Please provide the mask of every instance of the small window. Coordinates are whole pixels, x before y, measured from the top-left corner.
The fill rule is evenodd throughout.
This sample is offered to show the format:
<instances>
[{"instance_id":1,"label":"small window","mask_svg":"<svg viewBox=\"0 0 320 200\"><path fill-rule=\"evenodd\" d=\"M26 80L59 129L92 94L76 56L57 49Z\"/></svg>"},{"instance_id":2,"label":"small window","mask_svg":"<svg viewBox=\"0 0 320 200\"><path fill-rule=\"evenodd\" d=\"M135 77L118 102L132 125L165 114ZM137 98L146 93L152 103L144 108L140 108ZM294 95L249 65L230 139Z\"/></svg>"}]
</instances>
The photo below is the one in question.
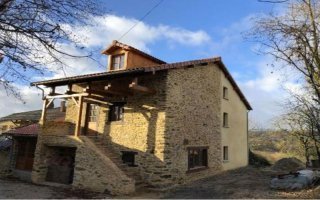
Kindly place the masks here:
<instances>
[{"instance_id":1,"label":"small window","mask_svg":"<svg viewBox=\"0 0 320 200\"><path fill-rule=\"evenodd\" d=\"M123 163L128 165L129 166L133 167L138 166L135 163L135 156L137 153L138 152L128 151L122 151L122 159Z\"/></svg>"},{"instance_id":2,"label":"small window","mask_svg":"<svg viewBox=\"0 0 320 200\"><path fill-rule=\"evenodd\" d=\"M124 68L124 56L125 58L124 54L119 54L121 55L114 55L112 56L111 65L111 70L119 70Z\"/></svg>"},{"instance_id":3,"label":"small window","mask_svg":"<svg viewBox=\"0 0 320 200\"><path fill-rule=\"evenodd\" d=\"M112 103L114 104L109 107L109 119L110 123L112 121L121 121L123 119L124 109L124 104L122 103Z\"/></svg>"},{"instance_id":4,"label":"small window","mask_svg":"<svg viewBox=\"0 0 320 200\"><path fill-rule=\"evenodd\" d=\"M224 161L228 161L229 160L228 151L228 146L223 146L223 159Z\"/></svg>"},{"instance_id":5,"label":"small window","mask_svg":"<svg viewBox=\"0 0 320 200\"><path fill-rule=\"evenodd\" d=\"M228 100L228 88L227 87L223 87L223 98L227 100Z\"/></svg>"},{"instance_id":6,"label":"small window","mask_svg":"<svg viewBox=\"0 0 320 200\"><path fill-rule=\"evenodd\" d=\"M229 127L228 120L228 113L223 113L223 127Z\"/></svg>"},{"instance_id":7,"label":"small window","mask_svg":"<svg viewBox=\"0 0 320 200\"><path fill-rule=\"evenodd\" d=\"M207 147L191 147L193 148L188 148L188 169L190 170L203 167L207 167L208 165L208 151Z\"/></svg>"},{"instance_id":8,"label":"small window","mask_svg":"<svg viewBox=\"0 0 320 200\"><path fill-rule=\"evenodd\" d=\"M88 120L90 122L97 122L98 106L95 104L89 104L89 109L88 113L89 111Z\"/></svg>"}]
</instances>

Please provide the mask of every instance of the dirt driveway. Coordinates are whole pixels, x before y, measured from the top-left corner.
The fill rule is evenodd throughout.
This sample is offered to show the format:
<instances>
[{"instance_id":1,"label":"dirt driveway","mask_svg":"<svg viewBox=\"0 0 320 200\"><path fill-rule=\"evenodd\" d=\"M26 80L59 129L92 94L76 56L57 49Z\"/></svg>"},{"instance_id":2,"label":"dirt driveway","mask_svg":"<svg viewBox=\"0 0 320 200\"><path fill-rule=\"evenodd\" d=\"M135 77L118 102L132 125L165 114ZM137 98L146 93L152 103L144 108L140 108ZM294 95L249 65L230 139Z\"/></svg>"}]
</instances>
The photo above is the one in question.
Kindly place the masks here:
<instances>
[{"instance_id":1,"label":"dirt driveway","mask_svg":"<svg viewBox=\"0 0 320 200\"><path fill-rule=\"evenodd\" d=\"M13 179L0 179L0 199L57 199L66 198L70 199L85 198L110 198L110 195L93 193L81 190L73 190L62 188L52 187L32 184L23 182Z\"/></svg>"},{"instance_id":2,"label":"dirt driveway","mask_svg":"<svg viewBox=\"0 0 320 200\"><path fill-rule=\"evenodd\" d=\"M246 167L240 169L224 172L220 174L179 187L167 193L163 198L177 198L181 199L200 198L217 198L221 199L226 198L230 199L251 198L266 198L271 199L278 198L276 199L285 198L320 198L320 189L314 190L305 190L297 192L283 192L269 189L269 184L271 177L278 173L267 168L263 169L259 169L251 167Z\"/></svg>"},{"instance_id":3,"label":"dirt driveway","mask_svg":"<svg viewBox=\"0 0 320 200\"><path fill-rule=\"evenodd\" d=\"M282 192L269 189L269 183L271 176L275 174L275 172L268 169L258 169L251 167L247 167L245 168L239 169L226 172L201 180L181 186L166 192L137 191L137 193L127 196L115 197L118 198L153 198L177 198L181 199L202 198L237 198L320 198L320 188L315 190L305 190L297 192ZM0 179L0 199L7 198L27 198L32 199L39 198L43 199L52 198L113 198L112 196L105 194L90 193L80 190L74 190L52 187L35 185L14 180Z\"/></svg>"}]
</instances>

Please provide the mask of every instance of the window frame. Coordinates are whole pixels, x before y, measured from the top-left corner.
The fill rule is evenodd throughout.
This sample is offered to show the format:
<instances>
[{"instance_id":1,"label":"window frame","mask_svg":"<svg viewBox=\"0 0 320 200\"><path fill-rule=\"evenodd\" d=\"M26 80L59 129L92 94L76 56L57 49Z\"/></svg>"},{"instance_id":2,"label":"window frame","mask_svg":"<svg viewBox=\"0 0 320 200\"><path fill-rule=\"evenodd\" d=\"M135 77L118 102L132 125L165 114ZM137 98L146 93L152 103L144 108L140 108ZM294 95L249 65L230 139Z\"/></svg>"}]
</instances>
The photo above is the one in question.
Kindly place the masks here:
<instances>
[{"instance_id":1,"label":"window frame","mask_svg":"<svg viewBox=\"0 0 320 200\"><path fill-rule=\"evenodd\" d=\"M204 169L208 168L208 151L209 147L207 146L203 146L201 147L189 147L187 148L188 162L188 172L201 170ZM198 157L193 157L195 152L197 153Z\"/></svg>"},{"instance_id":2,"label":"window frame","mask_svg":"<svg viewBox=\"0 0 320 200\"><path fill-rule=\"evenodd\" d=\"M229 100L229 94L228 87L224 86L223 87L223 99L228 100Z\"/></svg>"},{"instance_id":3,"label":"window frame","mask_svg":"<svg viewBox=\"0 0 320 200\"><path fill-rule=\"evenodd\" d=\"M98 112L99 106L96 104L90 104L92 103L88 104L89 108L88 109L88 122L98 122ZM91 108L94 107L94 109Z\"/></svg>"},{"instance_id":4,"label":"window frame","mask_svg":"<svg viewBox=\"0 0 320 200\"><path fill-rule=\"evenodd\" d=\"M229 128L229 114L227 112L223 112L223 127L225 128Z\"/></svg>"},{"instance_id":5,"label":"window frame","mask_svg":"<svg viewBox=\"0 0 320 200\"><path fill-rule=\"evenodd\" d=\"M225 162L229 161L229 150L228 146L223 146L223 161Z\"/></svg>"},{"instance_id":6,"label":"window frame","mask_svg":"<svg viewBox=\"0 0 320 200\"><path fill-rule=\"evenodd\" d=\"M110 70L120 70L124 69L125 61L125 53L120 54L112 55L111 58ZM117 66L115 65L116 63L117 65ZM116 59L118 58L119 60Z\"/></svg>"},{"instance_id":7,"label":"window frame","mask_svg":"<svg viewBox=\"0 0 320 200\"><path fill-rule=\"evenodd\" d=\"M124 104L126 103L122 102L114 102L116 103L111 103L113 104L109 106L108 119L109 124L111 122L116 122L123 121L124 117ZM112 113L114 113L115 115L113 117ZM116 111L117 111L117 113L116 115L115 112ZM116 110L114 110L115 107Z\"/></svg>"}]
</instances>

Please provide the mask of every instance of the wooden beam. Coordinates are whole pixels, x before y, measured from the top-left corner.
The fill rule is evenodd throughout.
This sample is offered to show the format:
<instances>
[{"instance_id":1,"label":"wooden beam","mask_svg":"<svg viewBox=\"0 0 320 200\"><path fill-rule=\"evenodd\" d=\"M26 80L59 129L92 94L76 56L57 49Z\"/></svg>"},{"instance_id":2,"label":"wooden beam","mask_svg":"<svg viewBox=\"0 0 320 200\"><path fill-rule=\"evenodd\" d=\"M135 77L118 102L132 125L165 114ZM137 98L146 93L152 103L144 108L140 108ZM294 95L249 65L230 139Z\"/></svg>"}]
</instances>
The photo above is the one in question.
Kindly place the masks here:
<instances>
[{"instance_id":1,"label":"wooden beam","mask_svg":"<svg viewBox=\"0 0 320 200\"><path fill-rule=\"evenodd\" d=\"M46 99L50 99L61 98L67 98L76 97L87 96L90 94L86 93L78 93L74 94L67 94L61 95L49 96L51 95L46 96Z\"/></svg>"},{"instance_id":2,"label":"wooden beam","mask_svg":"<svg viewBox=\"0 0 320 200\"><path fill-rule=\"evenodd\" d=\"M83 105L83 101L84 97L82 95L81 97L80 95L79 100L78 114L75 130L75 136L79 136L81 132L82 116Z\"/></svg>"},{"instance_id":3,"label":"wooden beam","mask_svg":"<svg viewBox=\"0 0 320 200\"><path fill-rule=\"evenodd\" d=\"M55 86L51 86L53 87L50 87L50 90L49 95L55 94Z\"/></svg>"},{"instance_id":4,"label":"wooden beam","mask_svg":"<svg viewBox=\"0 0 320 200\"><path fill-rule=\"evenodd\" d=\"M48 99L44 99L43 101L43 105L41 117L39 123L40 125L44 126L45 125L46 117L46 113L47 109Z\"/></svg>"},{"instance_id":5,"label":"wooden beam","mask_svg":"<svg viewBox=\"0 0 320 200\"><path fill-rule=\"evenodd\" d=\"M105 87L104 89L106 90L110 90L111 86L112 86L111 83L108 83Z\"/></svg>"},{"instance_id":6,"label":"wooden beam","mask_svg":"<svg viewBox=\"0 0 320 200\"><path fill-rule=\"evenodd\" d=\"M94 96L89 96L85 98L84 99L85 102L90 102L103 104L108 105L113 105L109 102L108 102L103 98L98 97Z\"/></svg>"},{"instance_id":7,"label":"wooden beam","mask_svg":"<svg viewBox=\"0 0 320 200\"><path fill-rule=\"evenodd\" d=\"M76 101L75 97L71 97L72 101L73 100L77 107L79 107L79 103Z\"/></svg>"},{"instance_id":8,"label":"wooden beam","mask_svg":"<svg viewBox=\"0 0 320 200\"><path fill-rule=\"evenodd\" d=\"M112 95L121 96L128 96L132 95L131 93L127 91L117 90L113 90L109 89L112 87L105 87L105 90L96 90L92 89L90 90L90 94L94 95L95 94L103 96L108 96Z\"/></svg>"},{"instance_id":9,"label":"wooden beam","mask_svg":"<svg viewBox=\"0 0 320 200\"><path fill-rule=\"evenodd\" d=\"M131 89L139 92L153 94L157 92L154 89L139 85L138 82L138 78L134 78L134 79L130 85L129 83L129 88Z\"/></svg>"},{"instance_id":10,"label":"wooden beam","mask_svg":"<svg viewBox=\"0 0 320 200\"><path fill-rule=\"evenodd\" d=\"M50 99L47 103L46 105L46 109L49 108L50 104L54 101L54 99Z\"/></svg>"},{"instance_id":11,"label":"wooden beam","mask_svg":"<svg viewBox=\"0 0 320 200\"><path fill-rule=\"evenodd\" d=\"M69 94L73 93L72 90L72 84L68 84L67 87L66 93L64 94Z\"/></svg>"}]
</instances>

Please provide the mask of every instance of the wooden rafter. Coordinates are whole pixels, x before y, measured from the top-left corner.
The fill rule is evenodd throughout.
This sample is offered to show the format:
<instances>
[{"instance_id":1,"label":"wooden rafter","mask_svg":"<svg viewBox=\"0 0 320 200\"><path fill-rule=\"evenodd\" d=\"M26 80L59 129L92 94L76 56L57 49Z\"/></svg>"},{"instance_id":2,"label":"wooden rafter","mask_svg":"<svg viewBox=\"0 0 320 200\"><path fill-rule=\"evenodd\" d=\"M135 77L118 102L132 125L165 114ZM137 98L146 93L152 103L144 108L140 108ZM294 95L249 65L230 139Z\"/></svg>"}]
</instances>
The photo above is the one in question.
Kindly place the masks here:
<instances>
[{"instance_id":1,"label":"wooden rafter","mask_svg":"<svg viewBox=\"0 0 320 200\"><path fill-rule=\"evenodd\" d=\"M129 88L135 91L141 92L143 93L154 94L156 91L154 89L139 85L138 83L138 79L137 77L133 79L132 83L129 84Z\"/></svg>"}]
</instances>

